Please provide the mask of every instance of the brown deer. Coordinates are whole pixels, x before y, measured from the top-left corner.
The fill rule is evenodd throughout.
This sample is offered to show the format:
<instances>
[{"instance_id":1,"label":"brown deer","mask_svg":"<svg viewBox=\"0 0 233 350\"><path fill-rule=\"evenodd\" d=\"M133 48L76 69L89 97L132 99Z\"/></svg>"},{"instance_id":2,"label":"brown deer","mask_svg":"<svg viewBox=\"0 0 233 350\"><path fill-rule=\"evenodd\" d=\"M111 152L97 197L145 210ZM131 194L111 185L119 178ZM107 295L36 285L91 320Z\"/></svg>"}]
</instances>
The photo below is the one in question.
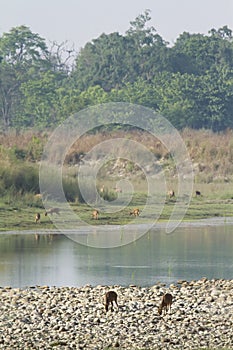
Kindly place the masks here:
<instances>
[{"instance_id":1,"label":"brown deer","mask_svg":"<svg viewBox=\"0 0 233 350\"><path fill-rule=\"evenodd\" d=\"M47 216L49 214L53 215L54 214L60 215L60 209L58 208L51 208L45 212L45 216Z\"/></svg>"},{"instance_id":2,"label":"brown deer","mask_svg":"<svg viewBox=\"0 0 233 350\"><path fill-rule=\"evenodd\" d=\"M37 199L41 199L42 198L42 194L36 194L33 196Z\"/></svg>"},{"instance_id":3,"label":"brown deer","mask_svg":"<svg viewBox=\"0 0 233 350\"><path fill-rule=\"evenodd\" d=\"M130 215L139 216L139 212L140 212L138 208L134 208L130 213Z\"/></svg>"},{"instance_id":4,"label":"brown deer","mask_svg":"<svg viewBox=\"0 0 233 350\"><path fill-rule=\"evenodd\" d=\"M164 308L166 314L171 308L172 302L172 295L169 293L167 293L162 296L162 300L160 306L158 307L158 311L159 315L161 315Z\"/></svg>"},{"instance_id":5,"label":"brown deer","mask_svg":"<svg viewBox=\"0 0 233 350\"><path fill-rule=\"evenodd\" d=\"M40 216L41 218L40 213L37 213L35 216L35 221L36 223L40 223Z\"/></svg>"},{"instance_id":6,"label":"brown deer","mask_svg":"<svg viewBox=\"0 0 233 350\"><path fill-rule=\"evenodd\" d=\"M175 197L175 193L174 190L170 190L169 192L168 190L168 194L169 198Z\"/></svg>"},{"instance_id":7,"label":"brown deer","mask_svg":"<svg viewBox=\"0 0 233 350\"><path fill-rule=\"evenodd\" d=\"M99 191L101 193L103 193L105 189L105 186L103 184Z\"/></svg>"},{"instance_id":8,"label":"brown deer","mask_svg":"<svg viewBox=\"0 0 233 350\"><path fill-rule=\"evenodd\" d=\"M94 219L98 220L99 212L98 210L94 210L92 214L93 219Z\"/></svg>"},{"instance_id":9,"label":"brown deer","mask_svg":"<svg viewBox=\"0 0 233 350\"><path fill-rule=\"evenodd\" d=\"M113 188L116 193L122 193L122 189L120 187L117 187Z\"/></svg>"},{"instance_id":10,"label":"brown deer","mask_svg":"<svg viewBox=\"0 0 233 350\"><path fill-rule=\"evenodd\" d=\"M113 311L113 306L114 306L113 302L115 302L115 303L118 308L117 297L117 293L114 291L108 291L107 293L106 291L105 298L105 309L107 313L108 311L109 305L111 302L111 311Z\"/></svg>"}]
</instances>

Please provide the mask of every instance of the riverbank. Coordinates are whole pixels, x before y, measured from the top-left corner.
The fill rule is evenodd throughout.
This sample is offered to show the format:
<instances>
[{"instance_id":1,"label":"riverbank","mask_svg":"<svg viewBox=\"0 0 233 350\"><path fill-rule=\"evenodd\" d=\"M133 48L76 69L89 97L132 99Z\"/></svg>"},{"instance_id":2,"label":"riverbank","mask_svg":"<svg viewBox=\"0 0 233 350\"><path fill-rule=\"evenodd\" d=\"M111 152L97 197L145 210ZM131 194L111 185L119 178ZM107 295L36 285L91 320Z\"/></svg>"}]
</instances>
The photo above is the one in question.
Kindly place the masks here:
<instances>
[{"instance_id":1,"label":"riverbank","mask_svg":"<svg viewBox=\"0 0 233 350\"><path fill-rule=\"evenodd\" d=\"M22 231L35 232L47 230L56 230L56 226L53 222L54 218L57 225L62 224L64 229L66 221L69 229L71 224L69 218L65 221L65 215L69 214L62 212L60 216L53 217L45 216L44 213L45 209L39 208L33 205L29 207L25 205L23 206L20 201L9 204L7 204L0 200L0 233L9 232L15 232ZM74 228L77 228L78 223L83 222L93 226L93 225L113 227L115 225L126 225L132 223L132 216L129 215L130 208L137 207L141 210L141 214L137 219L137 224L151 224L155 223L162 224L170 219L176 200L168 200L164 205L163 210L157 222L157 220L152 210L150 214L142 212L144 208L142 204L137 202L130 206L126 206L121 212L121 216L117 210L112 213L100 212L98 220L94 220L92 216L93 208L83 204L71 204L72 213L76 216L77 222L73 222ZM213 200L201 198L193 198L191 202L187 207L187 211L182 221L187 222L204 222L204 220L217 221L223 221L224 225L233 219L232 209L233 207L233 199L217 200ZM35 222L35 214L40 213L41 217L40 224Z\"/></svg>"},{"instance_id":2,"label":"riverbank","mask_svg":"<svg viewBox=\"0 0 233 350\"><path fill-rule=\"evenodd\" d=\"M68 287L33 287L22 289L6 287L0 289L0 349L104 349L111 348L134 349L198 349L202 348L221 349L233 349L233 280L208 280L204 278L200 280L188 282L180 281L175 285L171 285L167 288L161 284L157 284L151 287L143 288L132 285L128 287L114 286L109 287L103 286L85 286L80 288ZM105 312L103 301L104 293L111 288L118 293L119 310L115 306L114 311ZM168 291L173 295L173 303L171 312L166 315L159 316L157 309L163 293Z\"/></svg>"}]
</instances>

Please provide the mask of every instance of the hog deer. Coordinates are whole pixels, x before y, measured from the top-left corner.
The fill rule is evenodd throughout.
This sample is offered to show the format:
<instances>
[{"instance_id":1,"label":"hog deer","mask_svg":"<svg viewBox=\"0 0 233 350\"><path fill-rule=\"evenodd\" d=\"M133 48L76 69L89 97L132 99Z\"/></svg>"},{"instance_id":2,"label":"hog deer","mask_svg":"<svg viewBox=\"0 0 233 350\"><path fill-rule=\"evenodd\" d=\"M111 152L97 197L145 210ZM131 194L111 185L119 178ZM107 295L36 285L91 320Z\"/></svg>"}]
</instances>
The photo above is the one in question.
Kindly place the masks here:
<instances>
[{"instance_id":1,"label":"hog deer","mask_svg":"<svg viewBox=\"0 0 233 350\"><path fill-rule=\"evenodd\" d=\"M168 190L168 194L169 198L175 197L175 193L174 190L170 190L169 192Z\"/></svg>"},{"instance_id":2,"label":"hog deer","mask_svg":"<svg viewBox=\"0 0 233 350\"><path fill-rule=\"evenodd\" d=\"M98 210L94 210L92 214L93 219L94 219L98 220L99 212Z\"/></svg>"},{"instance_id":3,"label":"hog deer","mask_svg":"<svg viewBox=\"0 0 233 350\"><path fill-rule=\"evenodd\" d=\"M139 209L138 208L134 208L130 213L130 215L139 216Z\"/></svg>"},{"instance_id":4,"label":"hog deer","mask_svg":"<svg viewBox=\"0 0 233 350\"><path fill-rule=\"evenodd\" d=\"M102 186L99 191L101 192L99 193L104 193L105 190L105 186L103 184Z\"/></svg>"},{"instance_id":5,"label":"hog deer","mask_svg":"<svg viewBox=\"0 0 233 350\"><path fill-rule=\"evenodd\" d=\"M122 189L120 187L116 187L112 189L117 193L122 193Z\"/></svg>"},{"instance_id":6,"label":"hog deer","mask_svg":"<svg viewBox=\"0 0 233 350\"><path fill-rule=\"evenodd\" d=\"M159 315L161 315L164 308L166 314L171 308L172 302L172 295L169 293L167 293L162 296L162 300L160 306L158 307L158 311Z\"/></svg>"},{"instance_id":7,"label":"hog deer","mask_svg":"<svg viewBox=\"0 0 233 350\"><path fill-rule=\"evenodd\" d=\"M41 199L42 198L42 194L36 194L34 195L35 199Z\"/></svg>"},{"instance_id":8,"label":"hog deer","mask_svg":"<svg viewBox=\"0 0 233 350\"><path fill-rule=\"evenodd\" d=\"M111 302L111 311L113 311L113 306L114 306L113 302L115 302L115 303L118 308L117 297L117 293L113 291L108 291L107 293L106 291L105 298L105 309L107 313L108 311L109 305Z\"/></svg>"},{"instance_id":9,"label":"hog deer","mask_svg":"<svg viewBox=\"0 0 233 350\"><path fill-rule=\"evenodd\" d=\"M201 192L198 190L195 191L196 198L198 196L202 196Z\"/></svg>"},{"instance_id":10,"label":"hog deer","mask_svg":"<svg viewBox=\"0 0 233 350\"><path fill-rule=\"evenodd\" d=\"M53 215L54 214L60 215L60 209L58 208L51 208L45 212L45 216L47 216L49 214Z\"/></svg>"},{"instance_id":11,"label":"hog deer","mask_svg":"<svg viewBox=\"0 0 233 350\"><path fill-rule=\"evenodd\" d=\"M40 223L40 213L37 213L35 216L35 223Z\"/></svg>"}]
</instances>

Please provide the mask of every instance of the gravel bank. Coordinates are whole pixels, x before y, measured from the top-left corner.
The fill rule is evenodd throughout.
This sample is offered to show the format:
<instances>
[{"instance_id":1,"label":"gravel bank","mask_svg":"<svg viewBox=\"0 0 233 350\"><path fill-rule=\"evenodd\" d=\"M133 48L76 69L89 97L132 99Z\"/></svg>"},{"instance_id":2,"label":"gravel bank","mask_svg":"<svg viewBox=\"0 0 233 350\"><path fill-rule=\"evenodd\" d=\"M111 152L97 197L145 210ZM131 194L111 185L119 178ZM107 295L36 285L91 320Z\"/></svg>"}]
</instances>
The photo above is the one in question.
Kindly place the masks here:
<instances>
[{"instance_id":1,"label":"gravel bank","mask_svg":"<svg viewBox=\"0 0 233 350\"><path fill-rule=\"evenodd\" d=\"M103 349L113 347L125 349L191 349L210 348L219 349L224 348L233 349L233 280L209 280L203 279L196 281L179 281L177 285L171 285L167 288L163 285L159 284L146 288L134 286L125 287L117 286L109 287L117 292L118 296L119 310L105 312L103 301L103 295L110 288L105 286L85 286L81 288L55 287L36 287L24 289L10 288L0 288L0 349ZM171 312L166 315L159 316L157 309L163 292L170 292L174 299Z\"/></svg>"}]
</instances>

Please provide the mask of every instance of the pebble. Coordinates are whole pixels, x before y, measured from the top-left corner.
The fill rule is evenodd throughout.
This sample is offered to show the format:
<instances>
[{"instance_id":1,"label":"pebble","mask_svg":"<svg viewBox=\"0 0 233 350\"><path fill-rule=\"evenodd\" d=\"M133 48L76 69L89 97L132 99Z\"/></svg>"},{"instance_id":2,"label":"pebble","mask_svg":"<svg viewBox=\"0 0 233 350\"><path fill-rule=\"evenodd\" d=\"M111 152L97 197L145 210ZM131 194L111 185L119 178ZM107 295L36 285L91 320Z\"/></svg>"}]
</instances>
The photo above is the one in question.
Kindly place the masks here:
<instances>
[{"instance_id":1,"label":"pebble","mask_svg":"<svg viewBox=\"0 0 233 350\"><path fill-rule=\"evenodd\" d=\"M205 278L198 281L180 281L167 287L159 283L150 287L141 287L133 285L127 287L117 286L103 286L63 287L33 286L23 289L7 287L0 288L0 349L8 350L15 349L93 349L98 350L114 348L127 349L196 349L204 348L213 349L233 349L233 280L209 280ZM106 291L111 289L117 291L119 308L115 307L106 313L103 303L103 297ZM165 291L173 294L173 302L171 311L166 314L159 315L157 308Z\"/></svg>"}]
</instances>

